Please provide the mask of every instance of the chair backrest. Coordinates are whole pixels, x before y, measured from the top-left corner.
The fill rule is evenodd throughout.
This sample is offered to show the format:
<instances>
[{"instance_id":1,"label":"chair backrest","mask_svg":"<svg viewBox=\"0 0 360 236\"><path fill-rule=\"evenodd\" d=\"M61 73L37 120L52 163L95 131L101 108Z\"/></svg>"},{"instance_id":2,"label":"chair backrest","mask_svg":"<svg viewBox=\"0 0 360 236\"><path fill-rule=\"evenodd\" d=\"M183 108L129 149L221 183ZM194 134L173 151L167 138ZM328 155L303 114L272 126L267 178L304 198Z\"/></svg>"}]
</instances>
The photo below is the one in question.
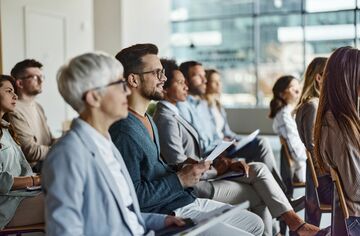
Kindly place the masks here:
<instances>
[{"instance_id":1,"label":"chair backrest","mask_svg":"<svg viewBox=\"0 0 360 236\"><path fill-rule=\"evenodd\" d=\"M284 156L286 159L290 167L293 165L293 161L294 162L289 150L288 145L285 139L281 136L278 138L280 138L280 142L284 149Z\"/></svg>"},{"instance_id":2,"label":"chair backrest","mask_svg":"<svg viewBox=\"0 0 360 236\"><path fill-rule=\"evenodd\" d=\"M289 150L288 144L287 143L285 139L281 136L279 136L281 145L282 145L282 152L283 156L286 160L287 165L288 163L289 170L288 170L291 177L290 182L291 180L291 185L295 188L304 188L306 183L302 182L293 181L294 175L293 170L292 172L291 168L294 164L294 161ZM283 175L282 177L284 178Z\"/></svg>"},{"instance_id":3,"label":"chair backrest","mask_svg":"<svg viewBox=\"0 0 360 236\"><path fill-rule=\"evenodd\" d=\"M313 182L315 188L318 188L319 186L319 185L318 181L317 176L314 165L311 153L308 151L306 151L307 158L308 164L307 168L308 167L311 174L311 178Z\"/></svg>"},{"instance_id":4,"label":"chair backrest","mask_svg":"<svg viewBox=\"0 0 360 236\"><path fill-rule=\"evenodd\" d=\"M33 225L21 226L17 226L5 228L2 230L0 230L0 235L2 236L9 235L14 235L12 234L20 235L22 234L40 232L45 233L45 225L43 224L35 224Z\"/></svg>"},{"instance_id":5,"label":"chair backrest","mask_svg":"<svg viewBox=\"0 0 360 236\"><path fill-rule=\"evenodd\" d=\"M330 172L333 183L333 188L332 211L332 220L331 231L333 236L345 236L349 235L347 226L346 221L349 217L349 215L344 195L342 187L342 183L340 178L336 169L330 167Z\"/></svg>"}]
</instances>

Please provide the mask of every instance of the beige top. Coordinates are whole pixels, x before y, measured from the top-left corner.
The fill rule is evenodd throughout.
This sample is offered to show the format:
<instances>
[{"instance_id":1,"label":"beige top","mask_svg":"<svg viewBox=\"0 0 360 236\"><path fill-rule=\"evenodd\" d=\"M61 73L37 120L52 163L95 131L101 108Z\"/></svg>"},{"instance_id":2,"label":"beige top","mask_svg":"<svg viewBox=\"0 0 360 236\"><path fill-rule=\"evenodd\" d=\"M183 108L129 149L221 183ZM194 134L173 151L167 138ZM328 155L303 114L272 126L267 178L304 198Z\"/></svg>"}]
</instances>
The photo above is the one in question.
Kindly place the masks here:
<instances>
[{"instance_id":1,"label":"beige top","mask_svg":"<svg viewBox=\"0 0 360 236\"><path fill-rule=\"evenodd\" d=\"M357 149L344 140L344 137L332 113L328 111L325 115L321 132L321 138L320 145L321 155L325 162L326 162L331 166L337 168L342 182L346 201L350 216L360 217L360 150Z\"/></svg>"},{"instance_id":2,"label":"beige top","mask_svg":"<svg viewBox=\"0 0 360 236\"><path fill-rule=\"evenodd\" d=\"M43 160L48 152L49 148L52 143L52 136L49 128L46 122L46 118L44 112L42 108L38 103L34 101L30 102L19 100L17 103L16 108L14 112L9 114L10 119L10 123L14 126L15 132L17 133L19 142L20 142L22 150L30 164L33 165L39 160Z\"/></svg>"}]
</instances>

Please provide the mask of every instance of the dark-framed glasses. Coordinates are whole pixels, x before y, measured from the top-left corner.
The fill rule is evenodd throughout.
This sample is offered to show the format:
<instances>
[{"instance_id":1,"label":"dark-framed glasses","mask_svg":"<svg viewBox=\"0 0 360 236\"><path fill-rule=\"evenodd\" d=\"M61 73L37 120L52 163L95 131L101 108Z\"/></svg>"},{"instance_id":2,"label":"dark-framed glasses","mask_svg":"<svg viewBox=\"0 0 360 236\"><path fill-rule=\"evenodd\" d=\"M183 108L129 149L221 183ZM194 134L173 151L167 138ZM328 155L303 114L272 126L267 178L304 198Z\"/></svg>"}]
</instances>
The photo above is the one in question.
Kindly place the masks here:
<instances>
[{"instance_id":1,"label":"dark-framed glasses","mask_svg":"<svg viewBox=\"0 0 360 236\"><path fill-rule=\"evenodd\" d=\"M22 80L31 80L29 79L34 80L41 81L45 80L45 76L43 75L30 75L20 78Z\"/></svg>"},{"instance_id":2,"label":"dark-framed glasses","mask_svg":"<svg viewBox=\"0 0 360 236\"><path fill-rule=\"evenodd\" d=\"M163 75L165 75L165 70L164 68L162 69L157 69L149 71L141 72L137 72L139 73L134 72L134 74L142 75L146 74L151 73L156 76L160 81Z\"/></svg>"},{"instance_id":3,"label":"dark-framed glasses","mask_svg":"<svg viewBox=\"0 0 360 236\"><path fill-rule=\"evenodd\" d=\"M87 93L91 90L98 90L106 88L110 86L117 85L122 85L122 92L127 92L128 90L128 88L127 81L123 79L121 79L116 81L115 81L103 86L99 86L88 90L83 94L82 99L84 100Z\"/></svg>"}]
</instances>

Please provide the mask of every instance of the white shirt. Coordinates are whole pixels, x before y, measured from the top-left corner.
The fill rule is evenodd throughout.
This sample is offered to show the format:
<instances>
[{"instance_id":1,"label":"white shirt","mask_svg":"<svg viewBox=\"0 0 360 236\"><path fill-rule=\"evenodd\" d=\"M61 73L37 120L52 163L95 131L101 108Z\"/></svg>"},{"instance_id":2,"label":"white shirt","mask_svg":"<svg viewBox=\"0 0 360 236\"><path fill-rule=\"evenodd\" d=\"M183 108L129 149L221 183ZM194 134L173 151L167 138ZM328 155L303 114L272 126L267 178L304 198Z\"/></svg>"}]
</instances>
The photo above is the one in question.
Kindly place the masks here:
<instances>
[{"instance_id":1,"label":"white shirt","mask_svg":"<svg viewBox=\"0 0 360 236\"><path fill-rule=\"evenodd\" d=\"M297 161L306 161L306 151L305 147L300 138L295 120L291 114L292 110L291 106L287 105L280 110L276 115L273 122L273 128L274 132L285 139L287 143L292 157Z\"/></svg>"},{"instance_id":2,"label":"white shirt","mask_svg":"<svg viewBox=\"0 0 360 236\"><path fill-rule=\"evenodd\" d=\"M122 199L125 206L132 206L133 202L130 192L130 189L128 183L125 178L122 172L122 168L120 164L115 157L112 151L112 143L109 133L108 135L108 139L106 138L95 129L86 122L80 119L81 122L85 123L88 128L87 130L89 134L87 138L92 139L96 145L103 160L109 171L114 179ZM129 226L134 236L135 235L142 235L146 232L143 227L139 222L136 214L132 211L126 208L127 215L129 220Z\"/></svg>"},{"instance_id":3,"label":"white shirt","mask_svg":"<svg viewBox=\"0 0 360 236\"><path fill-rule=\"evenodd\" d=\"M221 112L216 105L214 105L210 107L210 110L213 115L215 123L215 125L217 133L222 140L224 137L223 129L225 125L224 117L222 116Z\"/></svg>"}]
</instances>

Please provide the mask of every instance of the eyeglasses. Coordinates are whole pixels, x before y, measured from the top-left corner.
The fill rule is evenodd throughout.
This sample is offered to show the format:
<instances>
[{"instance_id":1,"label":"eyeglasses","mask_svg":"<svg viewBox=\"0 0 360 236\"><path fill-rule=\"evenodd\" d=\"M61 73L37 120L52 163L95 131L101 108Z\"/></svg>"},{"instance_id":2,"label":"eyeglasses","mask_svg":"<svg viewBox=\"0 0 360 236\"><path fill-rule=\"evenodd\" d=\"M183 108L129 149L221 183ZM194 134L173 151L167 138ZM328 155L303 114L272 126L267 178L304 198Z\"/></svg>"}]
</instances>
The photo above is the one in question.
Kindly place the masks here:
<instances>
[{"instance_id":1,"label":"eyeglasses","mask_svg":"<svg viewBox=\"0 0 360 236\"><path fill-rule=\"evenodd\" d=\"M19 78L22 80L31 80L29 79L34 80L41 81L45 80L45 76L43 75L30 75L25 77Z\"/></svg>"},{"instance_id":2,"label":"eyeglasses","mask_svg":"<svg viewBox=\"0 0 360 236\"><path fill-rule=\"evenodd\" d=\"M164 68L162 69L157 69L149 71L141 72L135 73L137 72L132 72L135 74L141 75L151 73L154 75L156 75L156 76L159 80L161 79L164 74L165 76L165 70Z\"/></svg>"},{"instance_id":3,"label":"eyeglasses","mask_svg":"<svg viewBox=\"0 0 360 236\"><path fill-rule=\"evenodd\" d=\"M127 85L127 81L123 79L119 79L121 80L118 80L114 82L112 82L106 85L93 88L92 90L97 90L105 88L111 86L119 84L122 84L123 92L127 92L128 87Z\"/></svg>"},{"instance_id":4,"label":"eyeglasses","mask_svg":"<svg viewBox=\"0 0 360 236\"><path fill-rule=\"evenodd\" d=\"M124 93L128 91L128 88L127 81L123 79L121 79L103 86L99 86L91 89L85 92L84 93L82 97L82 100L84 100L87 93L91 90L98 90L109 87L109 86L118 85L122 84L122 89Z\"/></svg>"}]
</instances>

